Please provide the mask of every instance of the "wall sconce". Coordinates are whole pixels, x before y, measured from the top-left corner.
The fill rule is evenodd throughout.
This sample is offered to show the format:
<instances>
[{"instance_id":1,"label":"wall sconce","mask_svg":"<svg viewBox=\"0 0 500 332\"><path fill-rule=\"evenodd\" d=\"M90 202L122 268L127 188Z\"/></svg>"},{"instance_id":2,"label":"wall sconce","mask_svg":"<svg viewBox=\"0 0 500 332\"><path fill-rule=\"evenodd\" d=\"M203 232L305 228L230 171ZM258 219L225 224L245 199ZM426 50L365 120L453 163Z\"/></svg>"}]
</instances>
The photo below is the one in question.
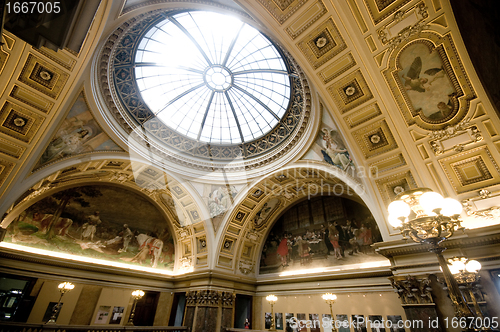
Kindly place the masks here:
<instances>
[{"instance_id":1,"label":"wall sconce","mask_svg":"<svg viewBox=\"0 0 500 332\"><path fill-rule=\"evenodd\" d=\"M333 312L332 305L336 301L337 297L335 294L330 293L326 293L322 295L323 300L325 300L328 305L329 303L331 315L331 330L333 331L337 331L335 327L335 320Z\"/></svg>"},{"instance_id":2,"label":"wall sconce","mask_svg":"<svg viewBox=\"0 0 500 332\"><path fill-rule=\"evenodd\" d=\"M273 306L276 302L277 301L277 297L274 295L268 295L267 297L266 295L266 300L270 303L271 307L271 326L269 330L270 331L276 331L275 324L275 320L274 315Z\"/></svg>"},{"instance_id":3,"label":"wall sconce","mask_svg":"<svg viewBox=\"0 0 500 332\"><path fill-rule=\"evenodd\" d=\"M134 299L132 309L130 314L129 319L126 325L129 326L134 326L133 319L135 315L136 305L137 305L137 301L144 296L145 292L141 290L136 290L132 292L132 296Z\"/></svg>"},{"instance_id":4,"label":"wall sconce","mask_svg":"<svg viewBox=\"0 0 500 332\"><path fill-rule=\"evenodd\" d=\"M63 282L58 285L58 288L61 294L58 303L54 306L52 310L52 314L50 318L46 323L47 324L56 324L56 322L57 316L61 308L61 301L64 294L74 289L75 285L69 282Z\"/></svg>"},{"instance_id":5,"label":"wall sconce","mask_svg":"<svg viewBox=\"0 0 500 332\"><path fill-rule=\"evenodd\" d=\"M388 221L394 228L399 229L404 238L410 237L414 242L431 245L429 251L434 252L437 256L439 264L443 272L446 283L449 291L449 295L455 309L455 316L460 317L475 317L459 289L458 284L451 273L447 263L442 254L446 248L440 244L453 235L456 230L462 230L459 217L462 211L462 204L453 198L444 198L438 193L434 192L428 188L418 188L403 192L397 195L395 200L389 204L388 208L389 216Z\"/></svg>"}]
</instances>

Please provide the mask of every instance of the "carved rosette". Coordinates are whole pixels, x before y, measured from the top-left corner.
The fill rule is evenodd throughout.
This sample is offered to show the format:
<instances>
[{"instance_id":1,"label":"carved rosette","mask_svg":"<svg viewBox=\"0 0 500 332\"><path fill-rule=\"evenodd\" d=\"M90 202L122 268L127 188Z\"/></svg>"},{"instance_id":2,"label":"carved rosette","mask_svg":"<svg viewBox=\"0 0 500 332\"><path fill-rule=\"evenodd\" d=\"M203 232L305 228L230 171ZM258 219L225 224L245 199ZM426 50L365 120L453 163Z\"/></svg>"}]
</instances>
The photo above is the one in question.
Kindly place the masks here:
<instances>
[{"instance_id":1,"label":"carved rosette","mask_svg":"<svg viewBox=\"0 0 500 332\"><path fill-rule=\"evenodd\" d=\"M430 281L428 277L419 278L412 276L408 276L405 278L389 278L393 287L395 292L397 293L403 304L422 304L433 303L432 295L431 293L432 289L430 286Z\"/></svg>"}]
</instances>

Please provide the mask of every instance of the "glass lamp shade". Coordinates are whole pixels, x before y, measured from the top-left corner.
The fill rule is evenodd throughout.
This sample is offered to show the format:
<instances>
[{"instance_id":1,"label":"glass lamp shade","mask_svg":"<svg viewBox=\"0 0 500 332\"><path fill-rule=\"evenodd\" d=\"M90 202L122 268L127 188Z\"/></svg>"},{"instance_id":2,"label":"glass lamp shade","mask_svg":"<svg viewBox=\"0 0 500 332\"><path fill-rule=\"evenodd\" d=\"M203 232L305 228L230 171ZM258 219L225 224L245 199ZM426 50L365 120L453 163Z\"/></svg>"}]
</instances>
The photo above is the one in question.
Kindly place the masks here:
<instances>
[{"instance_id":1,"label":"glass lamp shade","mask_svg":"<svg viewBox=\"0 0 500 332\"><path fill-rule=\"evenodd\" d=\"M444 198L439 193L433 192L426 192L420 197L419 202L421 206L427 214L428 214L436 209L441 208L443 208L443 204Z\"/></svg>"},{"instance_id":2,"label":"glass lamp shade","mask_svg":"<svg viewBox=\"0 0 500 332\"><path fill-rule=\"evenodd\" d=\"M458 201L452 198L445 198L443 201L443 207L441 211L441 213L445 216L450 216L457 215L461 214L462 210L462 204Z\"/></svg>"},{"instance_id":3,"label":"glass lamp shade","mask_svg":"<svg viewBox=\"0 0 500 332\"><path fill-rule=\"evenodd\" d=\"M266 295L266 300L270 302L275 302L277 301L277 297L274 295L268 295L267 297Z\"/></svg>"},{"instance_id":4,"label":"glass lamp shade","mask_svg":"<svg viewBox=\"0 0 500 332\"><path fill-rule=\"evenodd\" d=\"M470 260L465 266L466 271L471 273L475 273L479 271L481 268L481 263L475 260Z\"/></svg>"},{"instance_id":5,"label":"glass lamp shade","mask_svg":"<svg viewBox=\"0 0 500 332\"><path fill-rule=\"evenodd\" d=\"M64 292L72 290L75 287L74 284L73 284L69 282L63 282L58 285L59 290Z\"/></svg>"},{"instance_id":6,"label":"glass lamp shade","mask_svg":"<svg viewBox=\"0 0 500 332\"><path fill-rule=\"evenodd\" d=\"M390 214L388 218L388 220L389 224L395 228L401 227L402 225L402 221L398 218L391 214Z\"/></svg>"},{"instance_id":7,"label":"glass lamp shade","mask_svg":"<svg viewBox=\"0 0 500 332\"><path fill-rule=\"evenodd\" d=\"M456 266L451 264L451 265L449 264L448 266L451 273L455 275L455 274L459 274L461 272L459 268Z\"/></svg>"},{"instance_id":8,"label":"glass lamp shade","mask_svg":"<svg viewBox=\"0 0 500 332\"><path fill-rule=\"evenodd\" d=\"M408 217L411 211L410 206L406 203L402 201L397 200L390 203L388 207L388 211L390 215L394 216L395 219L402 217Z\"/></svg>"},{"instance_id":9,"label":"glass lamp shade","mask_svg":"<svg viewBox=\"0 0 500 332\"><path fill-rule=\"evenodd\" d=\"M138 299L143 297L145 293L143 292L145 291L140 290L136 290L132 292L132 295L133 297Z\"/></svg>"},{"instance_id":10,"label":"glass lamp shade","mask_svg":"<svg viewBox=\"0 0 500 332\"><path fill-rule=\"evenodd\" d=\"M454 260L450 260L450 263L449 268L452 274L457 274L465 270L465 262L461 259L452 259Z\"/></svg>"},{"instance_id":11,"label":"glass lamp shade","mask_svg":"<svg viewBox=\"0 0 500 332\"><path fill-rule=\"evenodd\" d=\"M328 293L326 293L322 295L322 298L327 301L335 301L337 298L338 297L334 294Z\"/></svg>"}]
</instances>

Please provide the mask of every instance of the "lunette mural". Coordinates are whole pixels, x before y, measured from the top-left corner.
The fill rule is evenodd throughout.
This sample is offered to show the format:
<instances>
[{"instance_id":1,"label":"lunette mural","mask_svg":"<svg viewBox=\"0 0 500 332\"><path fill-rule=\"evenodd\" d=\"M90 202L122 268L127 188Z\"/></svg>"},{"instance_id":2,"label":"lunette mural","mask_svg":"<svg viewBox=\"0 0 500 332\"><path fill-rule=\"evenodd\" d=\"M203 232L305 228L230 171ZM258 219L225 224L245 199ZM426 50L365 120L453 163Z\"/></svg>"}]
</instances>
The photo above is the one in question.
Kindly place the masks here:
<instances>
[{"instance_id":1,"label":"lunette mural","mask_svg":"<svg viewBox=\"0 0 500 332\"><path fill-rule=\"evenodd\" d=\"M266 240L261 254L260 269L261 274L325 267L350 265L382 260L382 256L376 254L370 246L374 243L382 241L381 234L373 217L366 207L352 200L336 196L322 196L300 202L288 209L276 222L272 228Z\"/></svg>"},{"instance_id":2,"label":"lunette mural","mask_svg":"<svg viewBox=\"0 0 500 332\"><path fill-rule=\"evenodd\" d=\"M170 226L159 211L149 202L140 196L128 190L105 185L79 187L63 190L41 200L22 212L9 226L5 241L29 247L98 259L161 269L173 270L174 262L174 244Z\"/></svg>"}]
</instances>

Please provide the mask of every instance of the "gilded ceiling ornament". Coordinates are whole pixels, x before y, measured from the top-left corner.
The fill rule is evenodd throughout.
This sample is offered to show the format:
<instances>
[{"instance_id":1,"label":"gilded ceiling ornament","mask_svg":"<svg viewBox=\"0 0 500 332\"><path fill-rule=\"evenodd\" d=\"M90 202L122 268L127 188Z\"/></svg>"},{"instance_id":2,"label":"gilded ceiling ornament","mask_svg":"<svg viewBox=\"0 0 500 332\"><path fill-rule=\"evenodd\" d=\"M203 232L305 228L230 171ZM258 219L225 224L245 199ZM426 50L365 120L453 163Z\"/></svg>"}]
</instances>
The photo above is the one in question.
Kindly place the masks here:
<instances>
[{"instance_id":1,"label":"gilded ceiling ornament","mask_svg":"<svg viewBox=\"0 0 500 332\"><path fill-rule=\"evenodd\" d=\"M480 131L476 125L470 123L470 118L467 118L455 125L446 127L443 129L430 132L429 135L432 139L429 143L435 155L439 155L449 150L453 150L457 152L462 152L467 145L482 141L483 137ZM448 141L453 138L453 141ZM448 143L453 142L453 144Z\"/></svg>"},{"instance_id":2,"label":"gilded ceiling ornament","mask_svg":"<svg viewBox=\"0 0 500 332\"><path fill-rule=\"evenodd\" d=\"M379 135L375 134L375 135L370 136L370 141L374 144L376 144L380 142L381 138Z\"/></svg>"},{"instance_id":3,"label":"gilded ceiling ornament","mask_svg":"<svg viewBox=\"0 0 500 332\"><path fill-rule=\"evenodd\" d=\"M354 94L356 91L357 90L353 87L351 86L345 89L345 91L346 95L350 96L354 95Z\"/></svg>"},{"instance_id":4,"label":"gilded ceiling ornament","mask_svg":"<svg viewBox=\"0 0 500 332\"><path fill-rule=\"evenodd\" d=\"M253 272L254 264L252 261L244 260L243 260L239 262L239 269L241 273L246 274Z\"/></svg>"},{"instance_id":5,"label":"gilded ceiling ornament","mask_svg":"<svg viewBox=\"0 0 500 332\"><path fill-rule=\"evenodd\" d=\"M26 121L22 118L18 117L13 120L13 121L16 126L21 127L25 125L26 123Z\"/></svg>"},{"instance_id":6,"label":"gilded ceiling ornament","mask_svg":"<svg viewBox=\"0 0 500 332\"><path fill-rule=\"evenodd\" d=\"M422 2L410 9L405 12L399 11L394 14L393 20L378 31L378 37L384 45L389 44L389 51L391 51L404 41L414 35L418 34L425 29L429 27L424 21L429 16L424 2ZM407 18L414 15L415 15L420 19L413 25L407 26L399 31L394 37L390 38L387 36L395 35L393 31L389 32L391 28L395 26L399 23L403 21Z\"/></svg>"},{"instance_id":7,"label":"gilded ceiling ornament","mask_svg":"<svg viewBox=\"0 0 500 332\"><path fill-rule=\"evenodd\" d=\"M493 206L480 210L479 211L475 203L477 201L488 199L488 200L492 200L497 202L500 197L500 192L491 193L488 189L482 189L478 191L478 196L462 200L461 202L465 212L469 216L478 218L491 219L496 219L500 218L500 206Z\"/></svg>"},{"instance_id":8,"label":"gilded ceiling ornament","mask_svg":"<svg viewBox=\"0 0 500 332\"><path fill-rule=\"evenodd\" d=\"M40 71L39 76L44 80L49 81L52 77L52 76L49 72L42 70L44 71Z\"/></svg>"},{"instance_id":9,"label":"gilded ceiling ornament","mask_svg":"<svg viewBox=\"0 0 500 332\"><path fill-rule=\"evenodd\" d=\"M325 46L327 42L327 39L325 37L321 37L316 40L316 46L319 48L321 48Z\"/></svg>"}]
</instances>

